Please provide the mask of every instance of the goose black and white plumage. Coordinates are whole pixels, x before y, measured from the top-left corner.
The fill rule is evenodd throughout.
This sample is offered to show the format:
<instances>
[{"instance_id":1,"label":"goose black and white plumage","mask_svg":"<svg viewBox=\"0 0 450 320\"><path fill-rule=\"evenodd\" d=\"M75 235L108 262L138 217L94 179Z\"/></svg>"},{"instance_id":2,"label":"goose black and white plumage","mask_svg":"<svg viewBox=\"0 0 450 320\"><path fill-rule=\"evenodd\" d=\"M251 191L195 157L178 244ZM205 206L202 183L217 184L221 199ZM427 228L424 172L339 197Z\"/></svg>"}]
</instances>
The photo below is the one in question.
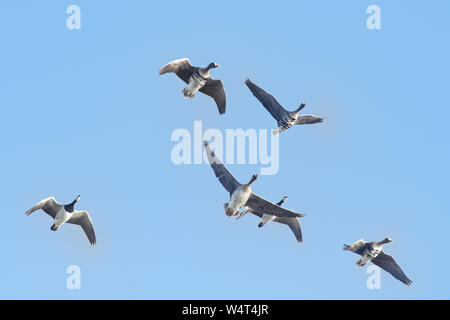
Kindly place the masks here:
<instances>
[{"instance_id":1,"label":"goose black and white plumage","mask_svg":"<svg viewBox=\"0 0 450 320\"><path fill-rule=\"evenodd\" d=\"M261 218L261 222L257 225L260 228L269 222L272 221L288 225L291 230L294 234L298 242L302 242L303 241L302 237L302 233L299 221L296 217L279 217L271 215L266 214L249 208L245 208L239 215L237 218L238 219L245 215L248 211L249 212ZM276 205L280 206L286 201L288 197L284 196Z\"/></svg>"},{"instance_id":2,"label":"goose black and white plumage","mask_svg":"<svg viewBox=\"0 0 450 320\"><path fill-rule=\"evenodd\" d=\"M297 217L303 217L304 215L284 208L274 203L268 201L258 196L251 191L251 184L257 179L258 175L255 173L247 184L242 184L237 181L227 169L221 161L210 148L208 142L205 141L204 144L207 155L211 166L216 176L224 187L230 194L230 202L223 205L227 216L234 216L238 215L240 208L245 206L255 211L265 214L273 216L286 218Z\"/></svg>"},{"instance_id":3,"label":"goose black and white plumage","mask_svg":"<svg viewBox=\"0 0 450 320\"><path fill-rule=\"evenodd\" d=\"M210 73L210 69L216 68L220 65L216 63L210 63L206 68L196 67L192 65L188 58L181 59L175 60L162 67L159 71L160 75L173 72L181 79L188 84L182 91L183 95L188 98L193 98L198 90L199 91L213 98L217 105L220 114L224 114L226 109L226 95L222 81L211 78Z\"/></svg>"},{"instance_id":4,"label":"goose black and white plumage","mask_svg":"<svg viewBox=\"0 0 450 320\"><path fill-rule=\"evenodd\" d=\"M41 201L34 206L26 212L27 217L33 212L41 209L51 217L55 220L51 228L52 231L55 231L65 223L68 223L80 225L84 231L90 243L93 245L96 243L96 238L93 225L89 215L87 211L78 211L74 209L74 204L80 200L80 194L71 203L66 205L62 205L57 202L54 197L50 197Z\"/></svg>"},{"instance_id":5,"label":"goose black and white plumage","mask_svg":"<svg viewBox=\"0 0 450 320\"><path fill-rule=\"evenodd\" d=\"M392 242L391 238L385 238L384 240L377 242L376 241L370 242L365 242L363 239L359 240L351 245L344 245L343 249L349 251L353 252L362 256L360 260L357 261L356 266L363 266L370 261L379 267L388 272L397 279L405 284L409 286L412 282L406 275L395 261L390 255L385 254L382 250L383 244Z\"/></svg>"},{"instance_id":6,"label":"goose black and white plumage","mask_svg":"<svg viewBox=\"0 0 450 320\"><path fill-rule=\"evenodd\" d=\"M273 117L277 122L278 128L274 132L275 135L278 135L285 131L294 125L312 124L319 123L323 122L323 118L312 115L305 115L299 116L299 112L306 106L306 103L302 103L296 110L290 112L283 108L274 97L256 85L251 81L248 78L245 82L248 87L252 93L263 105L266 109Z\"/></svg>"}]
</instances>

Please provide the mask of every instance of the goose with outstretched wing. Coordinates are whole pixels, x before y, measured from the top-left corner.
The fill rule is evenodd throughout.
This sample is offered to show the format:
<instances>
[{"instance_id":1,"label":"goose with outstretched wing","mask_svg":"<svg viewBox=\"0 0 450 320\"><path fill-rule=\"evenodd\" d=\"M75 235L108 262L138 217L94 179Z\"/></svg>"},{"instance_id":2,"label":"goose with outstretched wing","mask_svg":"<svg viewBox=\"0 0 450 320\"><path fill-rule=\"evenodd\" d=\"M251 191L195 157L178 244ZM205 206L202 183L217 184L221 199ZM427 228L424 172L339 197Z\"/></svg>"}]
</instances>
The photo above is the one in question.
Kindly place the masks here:
<instances>
[{"instance_id":1,"label":"goose with outstretched wing","mask_svg":"<svg viewBox=\"0 0 450 320\"><path fill-rule=\"evenodd\" d=\"M248 207L238 214L237 219L239 219L249 212L261 218L261 220L258 225L259 228L263 227L266 224L271 221L277 222L288 226L294 234L298 243L303 241L301 228L299 221L297 217L279 217L271 215L268 215L257 210L251 209ZM276 205L280 206L286 201L288 197L284 196Z\"/></svg>"},{"instance_id":2,"label":"goose with outstretched wing","mask_svg":"<svg viewBox=\"0 0 450 320\"><path fill-rule=\"evenodd\" d=\"M213 98L217 105L220 114L224 114L226 109L226 96L223 84L221 80L213 79L210 75L210 70L220 66L216 63L212 62L205 68L193 66L187 57L182 59L175 60L162 67L159 71L160 75L167 73L174 73L188 85L181 91L186 98L193 98L198 91L199 91Z\"/></svg>"},{"instance_id":3,"label":"goose with outstretched wing","mask_svg":"<svg viewBox=\"0 0 450 320\"><path fill-rule=\"evenodd\" d=\"M87 211L78 211L74 209L75 204L81 199L79 194L72 202L66 205L59 204L54 197L47 198L39 202L26 212L27 217L31 213L40 209L49 215L49 216L55 220L50 229L54 231L58 230L64 223L68 223L80 225L84 231L90 243L93 245L96 243L96 238L94 230L93 224Z\"/></svg>"},{"instance_id":4,"label":"goose with outstretched wing","mask_svg":"<svg viewBox=\"0 0 450 320\"><path fill-rule=\"evenodd\" d=\"M268 93L248 79L245 82L252 93L261 103L277 122L278 127L274 131L274 135L279 135L291 127L295 125L312 124L319 123L323 122L323 118L317 116L311 115L299 115L299 113L306 105L306 103L302 103L296 110L292 111L287 111L272 95Z\"/></svg>"},{"instance_id":5,"label":"goose with outstretched wing","mask_svg":"<svg viewBox=\"0 0 450 320\"><path fill-rule=\"evenodd\" d=\"M382 251L382 246L393 241L389 238L385 238L385 239L381 241L365 242L363 239L359 240L351 245L344 245L344 250L353 252L362 256L362 258L357 261L356 265L361 267L370 261L382 269L388 272L398 280L409 286L412 282L406 275L400 267L396 262L391 256L386 254Z\"/></svg>"},{"instance_id":6,"label":"goose with outstretched wing","mask_svg":"<svg viewBox=\"0 0 450 320\"><path fill-rule=\"evenodd\" d=\"M204 144L209 162L216 176L224 187L230 194L230 201L224 204L224 208L227 216L234 216L238 215L240 208L245 206L253 210L269 215L286 218L295 217L303 217L304 215L284 208L276 204L266 200L253 193L251 190L251 184L257 179L258 175L254 174L248 183L244 184L239 183L228 170L225 166L212 150L211 150L207 141L205 141Z\"/></svg>"}]
</instances>

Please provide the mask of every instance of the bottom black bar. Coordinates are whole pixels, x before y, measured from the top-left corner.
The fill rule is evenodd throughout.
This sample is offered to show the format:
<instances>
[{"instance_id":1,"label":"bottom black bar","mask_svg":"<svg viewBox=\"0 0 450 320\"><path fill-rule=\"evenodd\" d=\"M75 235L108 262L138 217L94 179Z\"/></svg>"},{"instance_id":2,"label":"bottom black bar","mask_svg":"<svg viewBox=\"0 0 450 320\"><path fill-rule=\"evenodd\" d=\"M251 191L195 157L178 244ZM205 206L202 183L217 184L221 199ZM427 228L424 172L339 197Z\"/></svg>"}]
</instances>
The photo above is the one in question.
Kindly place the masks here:
<instances>
[{"instance_id":1,"label":"bottom black bar","mask_svg":"<svg viewBox=\"0 0 450 320\"><path fill-rule=\"evenodd\" d=\"M126 317L130 320L139 319L254 319L283 319L283 317L308 318L317 316L330 315L334 317L339 315L352 317L357 316L359 312L365 312L369 315L375 316L388 310L391 317L397 312L403 316L407 314L432 308L433 312L438 312L441 307L446 312L450 304L448 300L434 301L409 301L405 300L399 301L390 300L386 301L380 300L373 301L363 300L357 301L344 300L340 301L334 300L327 300L323 301L315 300L298 301L294 300L70 300L58 300L54 301L46 300L4 300L0 302L0 307L4 315L8 311L23 315L28 313L34 316L40 313L45 314L53 314L63 316L67 315L91 319L97 315L102 318L108 313L115 317Z\"/></svg>"}]
</instances>

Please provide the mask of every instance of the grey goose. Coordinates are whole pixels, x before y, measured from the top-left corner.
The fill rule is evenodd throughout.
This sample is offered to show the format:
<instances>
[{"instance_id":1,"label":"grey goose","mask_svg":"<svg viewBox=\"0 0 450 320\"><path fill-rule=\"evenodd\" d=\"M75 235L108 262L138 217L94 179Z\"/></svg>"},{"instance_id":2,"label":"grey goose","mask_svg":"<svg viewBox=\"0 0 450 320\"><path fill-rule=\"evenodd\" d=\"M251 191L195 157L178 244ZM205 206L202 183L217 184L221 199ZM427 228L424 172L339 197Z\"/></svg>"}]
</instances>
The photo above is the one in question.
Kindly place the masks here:
<instances>
[{"instance_id":1,"label":"grey goose","mask_svg":"<svg viewBox=\"0 0 450 320\"><path fill-rule=\"evenodd\" d=\"M74 209L75 203L79 201L81 195L78 195L72 202L66 205L59 204L54 197L50 197L39 202L26 212L27 217L31 213L40 209L42 210L55 220L50 230L54 231L58 230L64 223L68 223L75 224L81 226L85 233L92 246L96 243L96 238L93 225L89 215L87 211L78 211Z\"/></svg>"},{"instance_id":2,"label":"grey goose","mask_svg":"<svg viewBox=\"0 0 450 320\"><path fill-rule=\"evenodd\" d=\"M268 215L257 210L253 210L249 208L246 208L238 215L237 219L239 219L249 212L261 218L261 220L258 225L259 229L260 228L269 222L274 221L288 226L294 234L298 243L303 241L302 237L302 233L299 221L296 217L279 217L271 215ZM284 196L276 205L280 206L286 201L288 197Z\"/></svg>"},{"instance_id":3,"label":"grey goose","mask_svg":"<svg viewBox=\"0 0 450 320\"><path fill-rule=\"evenodd\" d=\"M225 212L227 216L238 216L240 208L245 206L252 210L268 215L273 216L286 218L297 217L303 217L304 215L284 208L274 203L268 201L251 192L251 184L257 179L258 175L255 173L247 184L241 184L236 180L221 161L210 148L208 142L204 141L205 150L207 154L209 162L216 176L224 187L230 194L230 201L224 204Z\"/></svg>"},{"instance_id":4,"label":"grey goose","mask_svg":"<svg viewBox=\"0 0 450 320\"><path fill-rule=\"evenodd\" d=\"M371 262L389 273L398 280L409 286L412 282L406 275L400 267L391 256L386 254L382 250L382 246L393 241L389 238L385 238L385 239L381 241L365 242L363 239L359 240L351 245L344 245L343 249L349 251L353 252L362 256L362 258L357 261L356 265L361 267L365 265L367 262L371 261Z\"/></svg>"},{"instance_id":5,"label":"grey goose","mask_svg":"<svg viewBox=\"0 0 450 320\"><path fill-rule=\"evenodd\" d=\"M299 116L299 112L306 106L306 103L302 103L296 110L290 112L283 108L277 100L273 96L262 89L248 79L245 82L247 86L255 97L257 98L277 122L278 128L274 132L275 135L278 135L285 131L294 125L312 124L319 123L323 122L323 118L317 116L311 115L303 115Z\"/></svg>"},{"instance_id":6,"label":"grey goose","mask_svg":"<svg viewBox=\"0 0 450 320\"><path fill-rule=\"evenodd\" d=\"M211 63L205 68L193 66L187 57L182 59L175 60L162 67L159 71L160 75L167 73L174 73L188 85L182 90L183 95L188 98L193 98L198 91L199 91L213 98L217 105L220 114L224 114L226 109L226 95L222 81L211 78L210 74L210 70L219 66L217 63Z\"/></svg>"}]
</instances>

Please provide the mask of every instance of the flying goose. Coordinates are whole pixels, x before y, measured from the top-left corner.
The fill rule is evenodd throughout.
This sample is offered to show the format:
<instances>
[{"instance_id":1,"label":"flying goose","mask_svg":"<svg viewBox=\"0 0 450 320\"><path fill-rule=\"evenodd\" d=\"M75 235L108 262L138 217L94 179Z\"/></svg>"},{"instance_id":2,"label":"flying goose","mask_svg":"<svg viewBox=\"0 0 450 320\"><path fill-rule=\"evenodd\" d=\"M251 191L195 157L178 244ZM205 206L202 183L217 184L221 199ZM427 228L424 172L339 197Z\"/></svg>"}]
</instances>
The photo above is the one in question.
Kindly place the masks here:
<instances>
[{"instance_id":1,"label":"flying goose","mask_svg":"<svg viewBox=\"0 0 450 320\"><path fill-rule=\"evenodd\" d=\"M57 202L54 197L50 197L39 202L25 213L28 217L32 212L41 209L51 217L54 219L54 222L50 229L53 231L55 231L65 223L68 223L80 225L84 231L91 245L94 245L96 242L96 238L93 225L89 215L87 211L78 211L74 209L75 203L79 201L81 195L78 195L71 203L66 205L62 205Z\"/></svg>"},{"instance_id":2,"label":"flying goose","mask_svg":"<svg viewBox=\"0 0 450 320\"><path fill-rule=\"evenodd\" d=\"M187 57L182 59L175 60L162 67L159 71L159 75L172 72L188 84L182 91L183 95L188 98L193 98L198 90L199 91L213 98L217 105L220 114L224 114L226 107L226 96L223 84L221 80L215 80L210 77L210 69L216 68L220 65L216 63L210 63L206 68L196 67L193 66Z\"/></svg>"},{"instance_id":3,"label":"flying goose","mask_svg":"<svg viewBox=\"0 0 450 320\"><path fill-rule=\"evenodd\" d=\"M205 149L211 166L216 176L225 188L230 193L230 202L223 205L227 216L234 216L238 215L240 208L245 206L252 210L265 214L273 216L286 218L297 217L303 217L304 215L284 208L274 203L268 201L258 196L251 191L251 184L257 179L258 175L255 173L247 184L242 184L237 181L227 169L221 161L210 148L208 142L204 141Z\"/></svg>"},{"instance_id":4,"label":"flying goose","mask_svg":"<svg viewBox=\"0 0 450 320\"><path fill-rule=\"evenodd\" d=\"M295 217L278 217L259 212L260 211L249 209L251 208L246 208L238 215L237 220L244 216L248 212L249 212L261 218L261 222L257 225L260 228L270 221L274 221L280 223L288 225L294 234L298 242L303 242L301 228L298 219ZM276 205L280 206L286 201L288 197L284 196Z\"/></svg>"},{"instance_id":5,"label":"flying goose","mask_svg":"<svg viewBox=\"0 0 450 320\"><path fill-rule=\"evenodd\" d=\"M362 256L360 260L357 261L356 265L361 267L370 261L379 267L390 273L393 276L400 281L409 286L412 282L405 274L400 267L390 255L385 254L382 250L382 245L393 241L389 238L385 238L384 240L377 242L376 241L370 242L365 242L363 239L359 240L351 245L344 245L343 249L349 251L353 252Z\"/></svg>"},{"instance_id":6,"label":"flying goose","mask_svg":"<svg viewBox=\"0 0 450 320\"><path fill-rule=\"evenodd\" d=\"M294 111L289 112L282 107L274 97L256 85L248 79L245 82L248 87L252 93L263 105L269 112L277 122L278 128L274 130L274 135L280 135L280 134L294 125L321 123L324 119L313 115L305 115L299 116L299 111L303 109L306 105L306 103L301 103L301 105Z\"/></svg>"}]
</instances>

